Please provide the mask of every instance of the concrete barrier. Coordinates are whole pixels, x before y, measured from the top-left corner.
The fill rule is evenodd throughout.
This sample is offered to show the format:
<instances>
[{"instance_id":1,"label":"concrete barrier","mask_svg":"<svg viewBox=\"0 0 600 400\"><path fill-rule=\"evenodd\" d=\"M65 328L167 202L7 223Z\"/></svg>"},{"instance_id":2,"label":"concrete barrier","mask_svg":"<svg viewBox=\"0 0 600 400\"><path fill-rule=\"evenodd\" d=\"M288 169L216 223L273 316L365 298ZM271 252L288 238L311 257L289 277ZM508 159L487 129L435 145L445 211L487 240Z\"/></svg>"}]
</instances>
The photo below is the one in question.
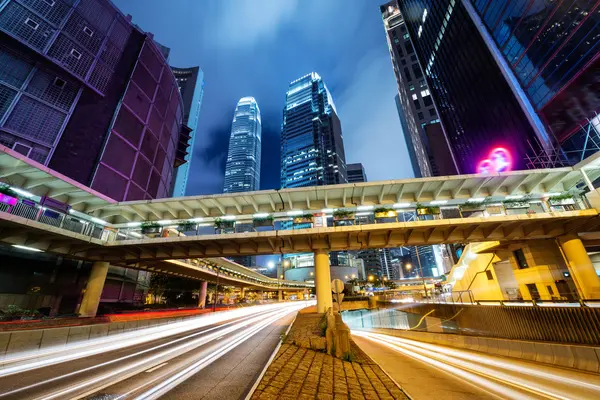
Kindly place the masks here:
<instances>
[{"instance_id":1,"label":"concrete barrier","mask_svg":"<svg viewBox=\"0 0 600 400\"><path fill-rule=\"evenodd\" d=\"M42 337L40 348L44 348L67 344L68 340L70 328L58 328L44 331Z\"/></svg>"},{"instance_id":2,"label":"concrete barrier","mask_svg":"<svg viewBox=\"0 0 600 400\"><path fill-rule=\"evenodd\" d=\"M138 320L123 322L115 322L90 325L27 330L23 331L0 332L0 365L2 359L9 355L25 351L32 351L55 346L63 346L67 344L95 339L99 338L161 325L169 324L197 318L205 314L199 314L190 316L156 319Z\"/></svg>"},{"instance_id":3,"label":"concrete barrier","mask_svg":"<svg viewBox=\"0 0 600 400\"><path fill-rule=\"evenodd\" d=\"M524 341L439 333L410 331L394 329L373 328L365 330L422 342L475 351L488 354L507 357L529 361L534 361L547 364L591 372L600 372L600 347L542 342Z\"/></svg>"}]
</instances>

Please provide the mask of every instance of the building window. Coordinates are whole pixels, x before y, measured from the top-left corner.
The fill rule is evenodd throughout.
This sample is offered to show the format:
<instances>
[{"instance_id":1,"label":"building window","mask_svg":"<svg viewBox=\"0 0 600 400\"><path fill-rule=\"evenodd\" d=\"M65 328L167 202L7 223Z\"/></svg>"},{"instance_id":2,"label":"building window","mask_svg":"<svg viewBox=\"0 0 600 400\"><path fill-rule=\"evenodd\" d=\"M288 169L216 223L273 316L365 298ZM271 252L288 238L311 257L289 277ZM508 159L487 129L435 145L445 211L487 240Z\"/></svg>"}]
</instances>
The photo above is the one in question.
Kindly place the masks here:
<instances>
[{"instance_id":1,"label":"building window","mask_svg":"<svg viewBox=\"0 0 600 400\"><path fill-rule=\"evenodd\" d=\"M78 51L76 49L72 49L70 52L71 55L77 59L81 59L82 54Z\"/></svg>"},{"instance_id":2,"label":"building window","mask_svg":"<svg viewBox=\"0 0 600 400\"><path fill-rule=\"evenodd\" d=\"M417 58L416 55L412 54L414 55L411 55L411 61L413 62L417 62Z\"/></svg>"},{"instance_id":3,"label":"building window","mask_svg":"<svg viewBox=\"0 0 600 400\"><path fill-rule=\"evenodd\" d=\"M424 102L425 106L431 106L433 103L431 96L427 95L423 97Z\"/></svg>"},{"instance_id":4,"label":"building window","mask_svg":"<svg viewBox=\"0 0 600 400\"><path fill-rule=\"evenodd\" d=\"M39 23L38 23L33 20L29 18L27 18L24 23L31 28L35 30L37 30L39 26Z\"/></svg>"},{"instance_id":5,"label":"building window","mask_svg":"<svg viewBox=\"0 0 600 400\"><path fill-rule=\"evenodd\" d=\"M53 0L44 0L42 1L48 5L48 6L53 7L55 5L55 1Z\"/></svg>"},{"instance_id":6,"label":"building window","mask_svg":"<svg viewBox=\"0 0 600 400\"><path fill-rule=\"evenodd\" d=\"M424 116L422 112L419 112L418 115L419 120L423 120L424 118Z\"/></svg>"},{"instance_id":7,"label":"building window","mask_svg":"<svg viewBox=\"0 0 600 400\"><path fill-rule=\"evenodd\" d=\"M416 78L421 78L423 75L420 68L419 64L413 64L412 68L413 70L413 72Z\"/></svg>"},{"instance_id":8,"label":"building window","mask_svg":"<svg viewBox=\"0 0 600 400\"><path fill-rule=\"evenodd\" d=\"M406 60L404 59L402 59L401 62L404 67L406 64Z\"/></svg>"},{"instance_id":9,"label":"building window","mask_svg":"<svg viewBox=\"0 0 600 400\"><path fill-rule=\"evenodd\" d=\"M421 80L420 79L419 84L421 88L426 87L426 82L425 80Z\"/></svg>"},{"instance_id":10,"label":"building window","mask_svg":"<svg viewBox=\"0 0 600 400\"><path fill-rule=\"evenodd\" d=\"M410 91L414 91L415 89L414 85L410 84L412 85L409 85L409 89Z\"/></svg>"},{"instance_id":11,"label":"building window","mask_svg":"<svg viewBox=\"0 0 600 400\"><path fill-rule=\"evenodd\" d=\"M54 79L54 85L63 90L66 85L66 81L57 77L57 78Z\"/></svg>"},{"instance_id":12,"label":"building window","mask_svg":"<svg viewBox=\"0 0 600 400\"><path fill-rule=\"evenodd\" d=\"M553 289L551 285L547 285L547 289L550 295L554 295L554 293Z\"/></svg>"},{"instance_id":13,"label":"building window","mask_svg":"<svg viewBox=\"0 0 600 400\"><path fill-rule=\"evenodd\" d=\"M485 273L486 271L486 276L488 280L494 280L493 275L491 270L486 270Z\"/></svg>"},{"instance_id":14,"label":"building window","mask_svg":"<svg viewBox=\"0 0 600 400\"><path fill-rule=\"evenodd\" d=\"M436 116L436 112L435 108L431 108L430 110L429 108L429 115L433 117Z\"/></svg>"},{"instance_id":15,"label":"building window","mask_svg":"<svg viewBox=\"0 0 600 400\"><path fill-rule=\"evenodd\" d=\"M421 97L424 97L429 95L430 93L428 89L424 90L422 90L421 93Z\"/></svg>"},{"instance_id":16,"label":"building window","mask_svg":"<svg viewBox=\"0 0 600 400\"><path fill-rule=\"evenodd\" d=\"M89 27L85 26L83 29L83 32L89 36L92 37L94 33Z\"/></svg>"},{"instance_id":17,"label":"building window","mask_svg":"<svg viewBox=\"0 0 600 400\"><path fill-rule=\"evenodd\" d=\"M524 253L522 249L518 249L512 252L517 262L519 269L524 269L528 268L527 262Z\"/></svg>"},{"instance_id":18,"label":"building window","mask_svg":"<svg viewBox=\"0 0 600 400\"><path fill-rule=\"evenodd\" d=\"M541 298L538 290L536 284L526 284L527 288L530 293L532 300L540 300L540 298Z\"/></svg>"},{"instance_id":19,"label":"building window","mask_svg":"<svg viewBox=\"0 0 600 400\"><path fill-rule=\"evenodd\" d=\"M399 44L400 43L399 39L395 37L393 40L395 44Z\"/></svg>"},{"instance_id":20,"label":"building window","mask_svg":"<svg viewBox=\"0 0 600 400\"><path fill-rule=\"evenodd\" d=\"M405 40L408 40L409 38L409 34L407 33L406 32L403 36Z\"/></svg>"},{"instance_id":21,"label":"building window","mask_svg":"<svg viewBox=\"0 0 600 400\"><path fill-rule=\"evenodd\" d=\"M413 100L417 100L418 98L418 96L415 92L413 95L412 93L412 98Z\"/></svg>"}]
</instances>

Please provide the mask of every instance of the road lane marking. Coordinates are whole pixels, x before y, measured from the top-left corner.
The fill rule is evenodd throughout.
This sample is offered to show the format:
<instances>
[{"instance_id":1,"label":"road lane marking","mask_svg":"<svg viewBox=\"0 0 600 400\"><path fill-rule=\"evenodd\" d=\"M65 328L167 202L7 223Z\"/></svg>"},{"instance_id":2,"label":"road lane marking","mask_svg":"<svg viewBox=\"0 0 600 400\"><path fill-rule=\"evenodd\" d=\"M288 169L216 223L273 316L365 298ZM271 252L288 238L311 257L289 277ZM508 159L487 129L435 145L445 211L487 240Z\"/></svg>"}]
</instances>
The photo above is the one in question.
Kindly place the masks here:
<instances>
[{"instance_id":1,"label":"road lane marking","mask_svg":"<svg viewBox=\"0 0 600 400\"><path fill-rule=\"evenodd\" d=\"M165 362L145 371L146 373L150 373L155 371L164 366L168 364L168 362Z\"/></svg>"}]
</instances>

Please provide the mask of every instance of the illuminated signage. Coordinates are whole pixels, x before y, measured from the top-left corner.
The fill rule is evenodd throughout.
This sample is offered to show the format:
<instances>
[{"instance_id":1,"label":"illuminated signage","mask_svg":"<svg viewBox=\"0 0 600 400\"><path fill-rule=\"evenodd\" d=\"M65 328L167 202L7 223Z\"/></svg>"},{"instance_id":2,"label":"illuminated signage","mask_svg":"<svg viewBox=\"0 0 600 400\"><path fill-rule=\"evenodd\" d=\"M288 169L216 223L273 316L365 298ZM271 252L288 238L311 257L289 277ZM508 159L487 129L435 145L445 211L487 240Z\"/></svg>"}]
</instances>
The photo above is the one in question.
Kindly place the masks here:
<instances>
[{"instance_id":1,"label":"illuminated signage","mask_svg":"<svg viewBox=\"0 0 600 400\"><path fill-rule=\"evenodd\" d=\"M510 171L512 168L512 157L509 151L504 148L499 147L493 149L488 156L488 158L480 161L477 167L477 173L486 174L493 173Z\"/></svg>"}]
</instances>

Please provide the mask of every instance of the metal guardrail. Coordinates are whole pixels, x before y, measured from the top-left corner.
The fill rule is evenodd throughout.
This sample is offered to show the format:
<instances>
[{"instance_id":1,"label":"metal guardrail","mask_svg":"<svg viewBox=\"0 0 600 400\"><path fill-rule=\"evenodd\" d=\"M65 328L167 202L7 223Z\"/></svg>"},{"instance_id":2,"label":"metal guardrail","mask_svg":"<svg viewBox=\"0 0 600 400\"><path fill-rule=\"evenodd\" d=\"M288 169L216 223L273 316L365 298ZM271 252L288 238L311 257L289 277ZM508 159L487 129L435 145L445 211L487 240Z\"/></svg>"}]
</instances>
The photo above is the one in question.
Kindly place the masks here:
<instances>
[{"instance_id":1,"label":"metal guardrail","mask_svg":"<svg viewBox=\"0 0 600 400\"><path fill-rule=\"evenodd\" d=\"M453 320L456 324L456 333L464 335L489 337L505 339L526 340L593 345L600 345L600 308L590 307L554 307L550 306L536 307L519 307L503 305L474 305L414 303L401 305L401 311L422 315L434 311L430 316L446 320ZM399 306L395 303L393 307Z\"/></svg>"}]
</instances>

